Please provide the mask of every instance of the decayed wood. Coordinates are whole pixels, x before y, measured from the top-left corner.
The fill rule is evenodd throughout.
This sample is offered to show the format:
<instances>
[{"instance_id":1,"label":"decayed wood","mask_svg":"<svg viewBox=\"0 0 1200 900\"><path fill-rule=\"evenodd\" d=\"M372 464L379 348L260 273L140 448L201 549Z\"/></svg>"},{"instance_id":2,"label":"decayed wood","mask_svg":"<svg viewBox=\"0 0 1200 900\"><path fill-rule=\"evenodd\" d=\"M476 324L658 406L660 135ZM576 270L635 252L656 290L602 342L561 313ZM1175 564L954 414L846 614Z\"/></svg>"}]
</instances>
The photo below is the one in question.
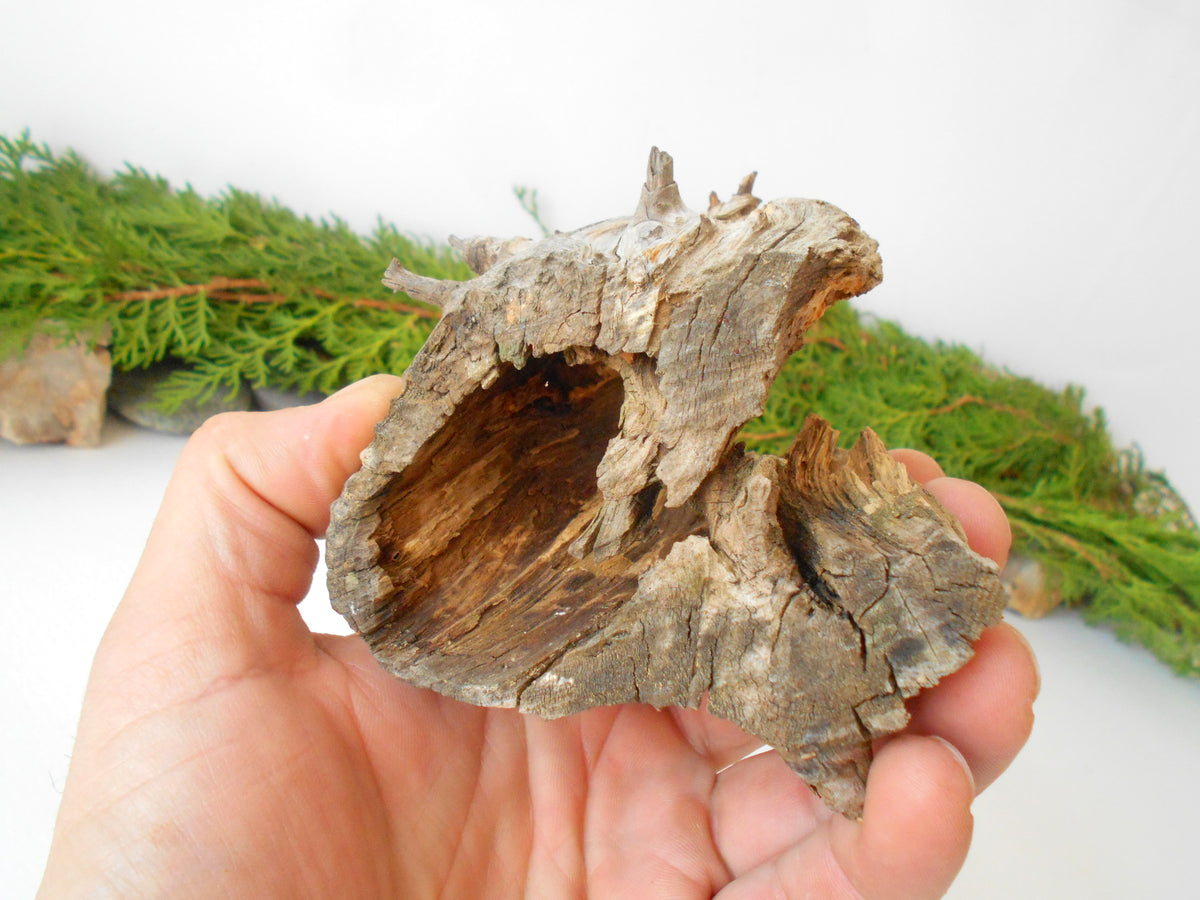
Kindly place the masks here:
<instances>
[{"instance_id":1,"label":"decayed wood","mask_svg":"<svg viewBox=\"0 0 1200 900\"><path fill-rule=\"evenodd\" d=\"M330 593L335 606L397 676L471 703L514 707L551 718L617 702L696 706L707 696L709 710L764 738L836 811L859 814L873 739L895 732L908 721L903 700L961 666L982 629L999 619L1004 600L994 565L970 551L956 522L890 458L870 431L846 452L826 422L810 417L786 458L746 453L732 441L744 423L761 413L771 382L808 329L832 302L866 291L881 279L876 245L845 213L822 201L759 201L749 175L727 202L714 196L702 215L684 207L666 154L654 149L635 214L537 241L481 239L456 242L477 277L460 283L421 278L393 264L384 282L441 307L443 314L334 509L326 547Z\"/></svg>"}]
</instances>

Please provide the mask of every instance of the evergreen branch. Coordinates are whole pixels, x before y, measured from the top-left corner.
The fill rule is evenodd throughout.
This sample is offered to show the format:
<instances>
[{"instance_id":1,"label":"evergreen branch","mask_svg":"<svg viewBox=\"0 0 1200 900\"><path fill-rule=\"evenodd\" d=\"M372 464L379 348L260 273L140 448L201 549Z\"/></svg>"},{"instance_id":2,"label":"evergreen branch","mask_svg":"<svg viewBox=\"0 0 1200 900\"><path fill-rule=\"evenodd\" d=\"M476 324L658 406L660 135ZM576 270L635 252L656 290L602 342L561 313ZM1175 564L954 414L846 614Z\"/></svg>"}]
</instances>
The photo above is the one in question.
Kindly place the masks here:
<instances>
[{"instance_id":1,"label":"evergreen branch","mask_svg":"<svg viewBox=\"0 0 1200 900\"><path fill-rule=\"evenodd\" d=\"M347 304L353 307L374 309L387 312L408 314L417 318L435 321L439 319L441 315L440 311L398 301L384 300L366 298L346 299L328 291L310 287L309 291L314 296L329 300Z\"/></svg>"},{"instance_id":2,"label":"evergreen branch","mask_svg":"<svg viewBox=\"0 0 1200 900\"><path fill-rule=\"evenodd\" d=\"M237 189L209 200L131 167L106 180L97 176L72 153L57 157L24 136L0 143L0 248L5 264L0 274L0 357L20 351L37 331L60 335L112 333L111 355L118 370L137 369L168 358L183 363L194 376L178 379L159 397L167 408L241 380L285 386L304 385L330 392L342 386L336 378L378 370L403 370L439 313L385 290L378 278L393 256L415 273L458 279L470 274L449 248L417 243L381 221L372 236L360 237L339 221L317 223ZM353 353L354 365L329 366L330 359ZM375 357L366 359L357 347L375 347ZM327 318L318 312L329 307L337 311Z\"/></svg>"},{"instance_id":3,"label":"evergreen branch","mask_svg":"<svg viewBox=\"0 0 1200 900\"><path fill-rule=\"evenodd\" d=\"M178 285L174 287L133 290L106 295L105 299L112 302L147 301L202 295L214 300L249 303L285 303L290 298L282 293L272 292L269 285L259 279L235 279L218 276L203 284ZM437 320L440 316L439 312L407 303L367 298L346 299L333 292L315 288L306 288L305 292L319 298L345 304L353 307L368 308L407 314L419 318ZM238 289L260 291L264 293L244 293Z\"/></svg>"},{"instance_id":4,"label":"evergreen branch","mask_svg":"<svg viewBox=\"0 0 1200 900\"><path fill-rule=\"evenodd\" d=\"M1022 533L1032 540L1036 540L1049 545L1056 545L1076 556L1092 567L1101 578L1110 580L1121 577L1122 573L1116 565L1109 563L1099 552L1093 553L1087 545L1059 527L1045 524L1043 511L1040 517L1035 511L1037 507L1023 507L1021 499L1006 495L995 495L1005 509L1011 524L1017 532Z\"/></svg>"},{"instance_id":5,"label":"evergreen branch","mask_svg":"<svg viewBox=\"0 0 1200 900\"><path fill-rule=\"evenodd\" d=\"M1027 410L1003 404L994 403L980 397L969 394L963 394L951 402L927 411L925 414L932 416L948 413L969 404L977 404L998 411L1030 420L1035 417Z\"/></svg>"},{"instance_id":6,"label":"evergreen branch","mask_svg":"<svg viewBox=\"0 0 1200 900\"><path fill-rule=\"evenodd\" d=\"M230 299L229 292L240 289L248 289L270 291L269 286L257 279L234 279L222 277L215 277L205 284L194 284L180 285L170 288L158 288L126 291L108 295L105 299L116 302L133 301L149 301L203 294L214 299ZM285 299L279 294L268 294L267 297L279 300ZM240 299L243 295L233 295L232 299ZM264 295L257 295L256 299L262 299Z\"/></svg>"}]
</instances>

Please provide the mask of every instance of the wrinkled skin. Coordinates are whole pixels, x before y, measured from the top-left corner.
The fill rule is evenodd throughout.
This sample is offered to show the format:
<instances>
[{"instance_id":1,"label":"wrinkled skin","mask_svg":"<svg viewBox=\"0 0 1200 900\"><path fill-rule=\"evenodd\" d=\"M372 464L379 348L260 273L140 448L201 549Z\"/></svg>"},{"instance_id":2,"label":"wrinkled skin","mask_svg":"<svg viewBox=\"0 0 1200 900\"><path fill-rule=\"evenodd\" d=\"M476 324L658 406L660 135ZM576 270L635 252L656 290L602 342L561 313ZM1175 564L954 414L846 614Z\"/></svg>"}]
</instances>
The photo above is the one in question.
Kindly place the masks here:
<instances>
[{"instance_id":1,"label":"wrinkled skin","mask_svg":"<svg viewBox=\"0 0 1200 900\"><path fill-rule=\"evenodd\" d=\"M391 376L375 376L310 409L219 416L197 432L183 451L138 569L98 648L40 897L209 897L722 897L934 898L945 891L965 858L972 831L971 799L1005 769L1029 735L1038 674L1026 642L1004 623L984 633L972 662L914 701L911 727L878 749L861 823L831 815L773 752L742 759L759 742L704 712L629 706L600 709L556 721L469 706L400 682L381 671L360 638L311 634L296 607L308 591L329 509L398 385ZM995 500L974 484L945 478L929 456L902 450L896 454L963 523L973 548L1002 562L1010 540L1006 522Z\"/></svg>"}]
</instances>

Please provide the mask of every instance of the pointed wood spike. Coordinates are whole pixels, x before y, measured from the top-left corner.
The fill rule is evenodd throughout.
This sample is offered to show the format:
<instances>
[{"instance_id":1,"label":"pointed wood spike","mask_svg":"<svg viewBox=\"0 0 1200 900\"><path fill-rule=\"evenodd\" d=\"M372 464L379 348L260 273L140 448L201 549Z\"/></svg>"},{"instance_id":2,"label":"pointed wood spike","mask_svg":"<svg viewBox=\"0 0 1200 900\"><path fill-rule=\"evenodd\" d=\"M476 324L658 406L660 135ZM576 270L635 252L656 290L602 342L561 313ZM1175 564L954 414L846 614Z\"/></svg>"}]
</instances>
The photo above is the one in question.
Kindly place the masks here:
<instances>
[{"instance_id":1,"label":"pointed wood spike","mask_svg":"<svg viewBox=\"0 0 1200 900\"><path fill-rule=\"evenodd\" d=\"M445 310L451 304L455 291L464 283L452 280L441 280L419 275L408 270L395 257L385 272L382 283L394 291L402 291L415 300L427 303Z\"/></svg>"},{"instance_id":2,"label":"pointed wood spike","mask_svg":"<svg viewBox=\"0 0 1200 900\"><path fill-rule=\"evenodd\" d=\"M643 186L638 206L631 220L632 223L650 220L662 221L687 215L688 211L683 202L673 176L673 160L669 153L652 146L649 156L646 181Z\"/></svg>"},{"instance_id":3,"label":"pointed wood spike","mask_svg":"<svg viewBox=\"0 0 1200 900\"><path fill-rule=\"evenodd\" d=\"M646 187L650 190L658 190L669 185L674 182L673 169L673 159L669 153L653 146L650 152L647 167Z\"/></svg>"},{"instance_id":4,"label":"pointed wood spike","mask_svg":"<svg viewBox=\"0 0 1200 900\"><path fill-rule=\"evenodd\" d=\"M758 171L753 171L744 177L739 183L736 193L738 195L751 195Z\"/></svg>"}]
</instances>

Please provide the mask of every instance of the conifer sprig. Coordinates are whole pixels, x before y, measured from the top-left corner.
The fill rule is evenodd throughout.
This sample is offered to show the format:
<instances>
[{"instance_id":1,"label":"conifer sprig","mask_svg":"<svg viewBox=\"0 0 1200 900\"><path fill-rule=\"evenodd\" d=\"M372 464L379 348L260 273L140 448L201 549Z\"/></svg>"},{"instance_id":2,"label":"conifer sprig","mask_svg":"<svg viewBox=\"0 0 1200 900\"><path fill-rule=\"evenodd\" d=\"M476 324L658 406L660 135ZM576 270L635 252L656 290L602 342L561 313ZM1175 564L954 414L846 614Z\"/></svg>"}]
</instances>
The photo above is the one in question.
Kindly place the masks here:
<instances>
[{"instance_id":1,"label":"conifer sprig","mask_svg":"<svg viewBox=\"0 0 1200 900\"><path fill-rule=\"evenodd\" d=\"M57 156L25 134L15 139L0 137L0 264L0 358L19 351L35 331L100 335L110 328L114 365L121 370L138 369L169 358L186 365L163 389L160 398L167 407L245 382L328 393L371 372L403 369L424 340L438 313L382 287L378 276L395 256L411 269L439 277L459 278L469 274L450 249L412 240L381 221L371 236L362 238L339 219L316 222L235 188L214 199L204 199L189 188L174 191L165 180L130 166L109 179L98 178L72 151Z\"/></svg>"},{"instance_id":2,"label":"conifer sprig","mask_svg":"<svg viewBox=\"0 0 1200 900\"><path fill-rule=\"evenodd\" d=\"M206 199L131 166L109 179L98 178L73 151L57 156L25 135L0 139L0 359L19 351L36 331L99 335L110 327L114 367L128 371L170 358L185 364L159 395L167 406L248 383L327 393L376 371L401 372L422 344L438 313L381 287L379 278L393 256L418 274L442 278L471 277L449 248L411 240L381 221L371 236L361 237L336 218L318 223L241 190ZM934 455L948 473L980 482L1000 499L1013 526L1015 552L1038 558L1063 601L1151 650L1178 672L1200 676L1200 532L1162 473L1146 471L1136 450L1115 450L1100 412L1085 410L1081 389L1054 391L989 366L965 347L921 341L887 321L875 321L840 303L813 329L806 348L789 360L769 396L764 416L747 426L741 437L754 449L783 453L809 411L824 415L849 441L868 425L889 445L915 447ZM518 198L545 233L534 192L518 190Z\"/></svg>"}]
</instances>

